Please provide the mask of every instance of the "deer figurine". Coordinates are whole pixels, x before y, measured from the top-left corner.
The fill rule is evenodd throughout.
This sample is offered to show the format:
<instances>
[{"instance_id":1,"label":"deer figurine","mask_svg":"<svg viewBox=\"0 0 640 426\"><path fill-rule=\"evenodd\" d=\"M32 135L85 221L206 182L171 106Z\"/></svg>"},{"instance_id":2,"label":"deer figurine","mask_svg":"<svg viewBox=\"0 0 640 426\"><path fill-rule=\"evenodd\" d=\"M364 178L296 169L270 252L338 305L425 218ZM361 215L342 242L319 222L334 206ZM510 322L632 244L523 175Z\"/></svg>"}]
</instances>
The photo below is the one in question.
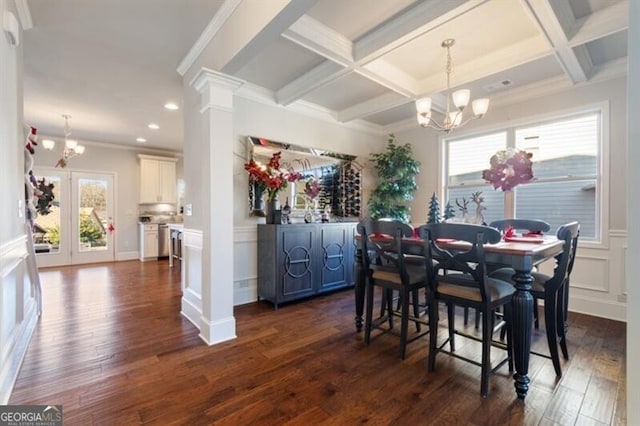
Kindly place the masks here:
<instances>
[{"instance_id":1,"label":"deer figurine","mask_svg":"<svg viewBox=\"0 0 640 426\"><path fill-rule=\"evenodd\" d=\"M472 223L477 224L486 225L483 214L483 211L486 210L486 207L482 205L484 198L481 191L478 191L471 194L471 201L475 203L476 205L475 217L471 221Z\"/></svg>"},{"instance_id":2,"label":"deer figurine","mask_svg":"<svg viewBox=\"0 0 640 426\"><path fill-rule=\"evenodd\" d=\"M461 212L461 217L459 221L463 223L465 223L469 222L469 220L467 216L468 212L468 208L469 200L466 200L463 196L462 200L462 204L461 204L456 197L456 204Z\"/></svg>"}]
</instances>

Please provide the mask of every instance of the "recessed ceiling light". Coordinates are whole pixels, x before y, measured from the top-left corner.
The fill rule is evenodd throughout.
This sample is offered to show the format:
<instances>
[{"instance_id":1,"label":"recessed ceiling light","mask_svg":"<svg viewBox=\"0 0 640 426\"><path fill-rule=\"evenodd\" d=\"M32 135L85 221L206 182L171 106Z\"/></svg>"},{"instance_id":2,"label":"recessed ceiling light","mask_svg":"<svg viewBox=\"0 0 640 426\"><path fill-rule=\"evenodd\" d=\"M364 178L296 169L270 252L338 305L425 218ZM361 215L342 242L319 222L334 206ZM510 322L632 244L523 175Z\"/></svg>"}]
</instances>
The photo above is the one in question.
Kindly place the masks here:
<instances>
[{"instance_id":1,"label":"recessed ceiling light","mask_svg":"<svg viewBox=\"0 0 640 426\"><path fill-rule=\"evenodd\" d=\"M158 130L160 128L159 125L158 125L154 123L150 123L149 125L148 123L148 128L155 130Z\"/></svg>"},{"instance_id":2,"label":"recessed ceiling light","mask_svg":"<svg viewBox=\"0 0 640 426\"><path fill-rule=\"evenodd\" d=\"M165 108L169 110L177 110L180 108L175 103L169 102L164 105Z\"/></svg>"},{"instance_id":3,"label":"recessed ceiling light","mask_svg":"<svg viewBox=\"0 0 640 426\"><path fill-rule=\"evenodd\" d=\"M147 141L145 138L139 137L135 140L138 142L143 143Z\"/></svg>"}]
</instances>

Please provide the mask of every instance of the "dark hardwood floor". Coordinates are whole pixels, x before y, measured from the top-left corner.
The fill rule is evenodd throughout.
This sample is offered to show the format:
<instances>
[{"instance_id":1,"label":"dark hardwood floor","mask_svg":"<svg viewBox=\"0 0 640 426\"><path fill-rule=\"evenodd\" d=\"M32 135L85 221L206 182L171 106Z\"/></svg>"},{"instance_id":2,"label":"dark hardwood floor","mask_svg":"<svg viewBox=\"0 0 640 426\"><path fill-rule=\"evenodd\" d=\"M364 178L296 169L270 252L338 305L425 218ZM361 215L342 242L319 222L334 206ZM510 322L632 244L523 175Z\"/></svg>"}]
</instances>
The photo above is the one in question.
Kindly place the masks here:
<instances>
[{"instance_id":1,"label":"dark hardwood floor","mask_svg":"<svg viewBox=\"0 0 640 426\"><path fill-rule=\"evenodd\" d=\"M506 366L491 378L490 397L480 398L480 368L442 354L437 357L435 374L426 372L427 338L409 344L406 360L398 359L398 337L387 334L374 338L369 346L364 345L362 333L355 333L352 289L284 306L274 312L267 301L235 307L238 339L209 347L199 339L197 330L180 315L180 268L169 269L167 261L142 263L133 261L41 270L44 307L9 404L63 404L64 425L202 424L255 425L335 425L372 424L376 425L471 424L590 425L625 424L625 323L571 313L569 337L571 360L563 364L563 377L557 381L551 361L534 355L530 364L531 387L526 401L517 400ZM480 355L478 344L457 339L460 353ZM534 331L534 346L539 352L547 349L542 325L540 331Z\"/></svg>"}]
</instances>

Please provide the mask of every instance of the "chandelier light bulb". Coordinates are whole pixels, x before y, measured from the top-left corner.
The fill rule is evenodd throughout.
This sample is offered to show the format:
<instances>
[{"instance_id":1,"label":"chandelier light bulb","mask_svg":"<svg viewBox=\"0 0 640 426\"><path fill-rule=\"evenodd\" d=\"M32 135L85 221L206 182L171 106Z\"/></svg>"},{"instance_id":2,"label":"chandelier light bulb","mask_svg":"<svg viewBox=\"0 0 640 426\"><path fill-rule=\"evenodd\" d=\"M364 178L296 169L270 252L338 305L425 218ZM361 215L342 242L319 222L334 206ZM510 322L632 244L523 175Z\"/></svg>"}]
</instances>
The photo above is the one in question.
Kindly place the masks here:
<instances>
[{"instance_id":1,"label":"chandelier light bulb","mask_svg":"<svg viewBox=\"0 0 640 426\"><path fill-rule=\"evenodd\" d=\"M79 155L83 154L85 150L85 146L81 145L77 145L74 149L75 153Z\"/></svg>"},{"instance_id":2,"label":"chandelier light bulb","mask_svg":"<svg viewBox=\"0 0 640 426\"><path fill-rule=\"evenodd\" d=\"M482 117L487 111L489 106L490 100L487 98L482 98L480 99L474 100L472 103L472 108L475 116L480 117Z\"/></svg>"},{"instance_id":3,"label":"chandelier light bulb","mask_svg":"<svg viewBox=\"0 0 640 426\"><path fill-rule=\"evenodd\" d=\"M78 146L78 142L75 140L69 139L65 141L65 145L67 149L74 150Z\"/></svg>"},{"instance_id":4,"label":"chandelier light bulb","mask_svg":"<svg viewBox=\"0 0 640 426\"><path fill-rule=\"evenodd\" d=\"M43 148L47 150L53 150L55 146L55 141L48 139L43 139L42 142Z\"/></svg>"},{"instance_id":5,"label":"chandelier light bulb","mask_svg":"<svg viewBox=\"0 0 640 426\"><path fill-rule=\"evenodd\" d=\"M457 91L453 93L452 97L454 105L459 109L461 110L468 105L470 98L470 90L466 89L462 89Z\"/></svg>"}]
</instances>

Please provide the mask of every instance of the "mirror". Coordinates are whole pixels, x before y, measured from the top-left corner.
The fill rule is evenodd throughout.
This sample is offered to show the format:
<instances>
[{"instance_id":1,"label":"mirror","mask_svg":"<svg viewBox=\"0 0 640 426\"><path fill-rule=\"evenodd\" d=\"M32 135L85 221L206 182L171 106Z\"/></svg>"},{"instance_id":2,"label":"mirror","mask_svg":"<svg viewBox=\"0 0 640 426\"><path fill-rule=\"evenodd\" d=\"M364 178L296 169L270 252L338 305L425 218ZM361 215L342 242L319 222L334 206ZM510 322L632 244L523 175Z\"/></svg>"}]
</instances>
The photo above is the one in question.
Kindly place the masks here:
<instances>
[{"instance_id":1,"label":"mirror","mask_svg":"<svg viewBox=\"0 0 640 426\"><path fill-rule=\"evenodd\" d=\"M350 218L356 220L360 217L360 211L361 187L360 183L362 166L356 161L357 157L323 150L278 142L256 137L248 137L248 156L261 163L267 164L274 153L281 152L281 168L291 169L302 174L303 178L290 184L287 189L280 196L281 204L284 208L287 200L291 211L289 218L291 222L309 221L305 217L305 211L314 208L317 217L312 221L320 221L320 212L325 211L329 213L330 221L342 221ZM305 194L305 185L311 179L315 179L319 184L319 192L314 205L310 205L309 199ZM262 203L257 203L255 191L251 186L249 192L250 204L253 215L262 216L263 212L256 208Z\"/></svg>"}]
</instances>

